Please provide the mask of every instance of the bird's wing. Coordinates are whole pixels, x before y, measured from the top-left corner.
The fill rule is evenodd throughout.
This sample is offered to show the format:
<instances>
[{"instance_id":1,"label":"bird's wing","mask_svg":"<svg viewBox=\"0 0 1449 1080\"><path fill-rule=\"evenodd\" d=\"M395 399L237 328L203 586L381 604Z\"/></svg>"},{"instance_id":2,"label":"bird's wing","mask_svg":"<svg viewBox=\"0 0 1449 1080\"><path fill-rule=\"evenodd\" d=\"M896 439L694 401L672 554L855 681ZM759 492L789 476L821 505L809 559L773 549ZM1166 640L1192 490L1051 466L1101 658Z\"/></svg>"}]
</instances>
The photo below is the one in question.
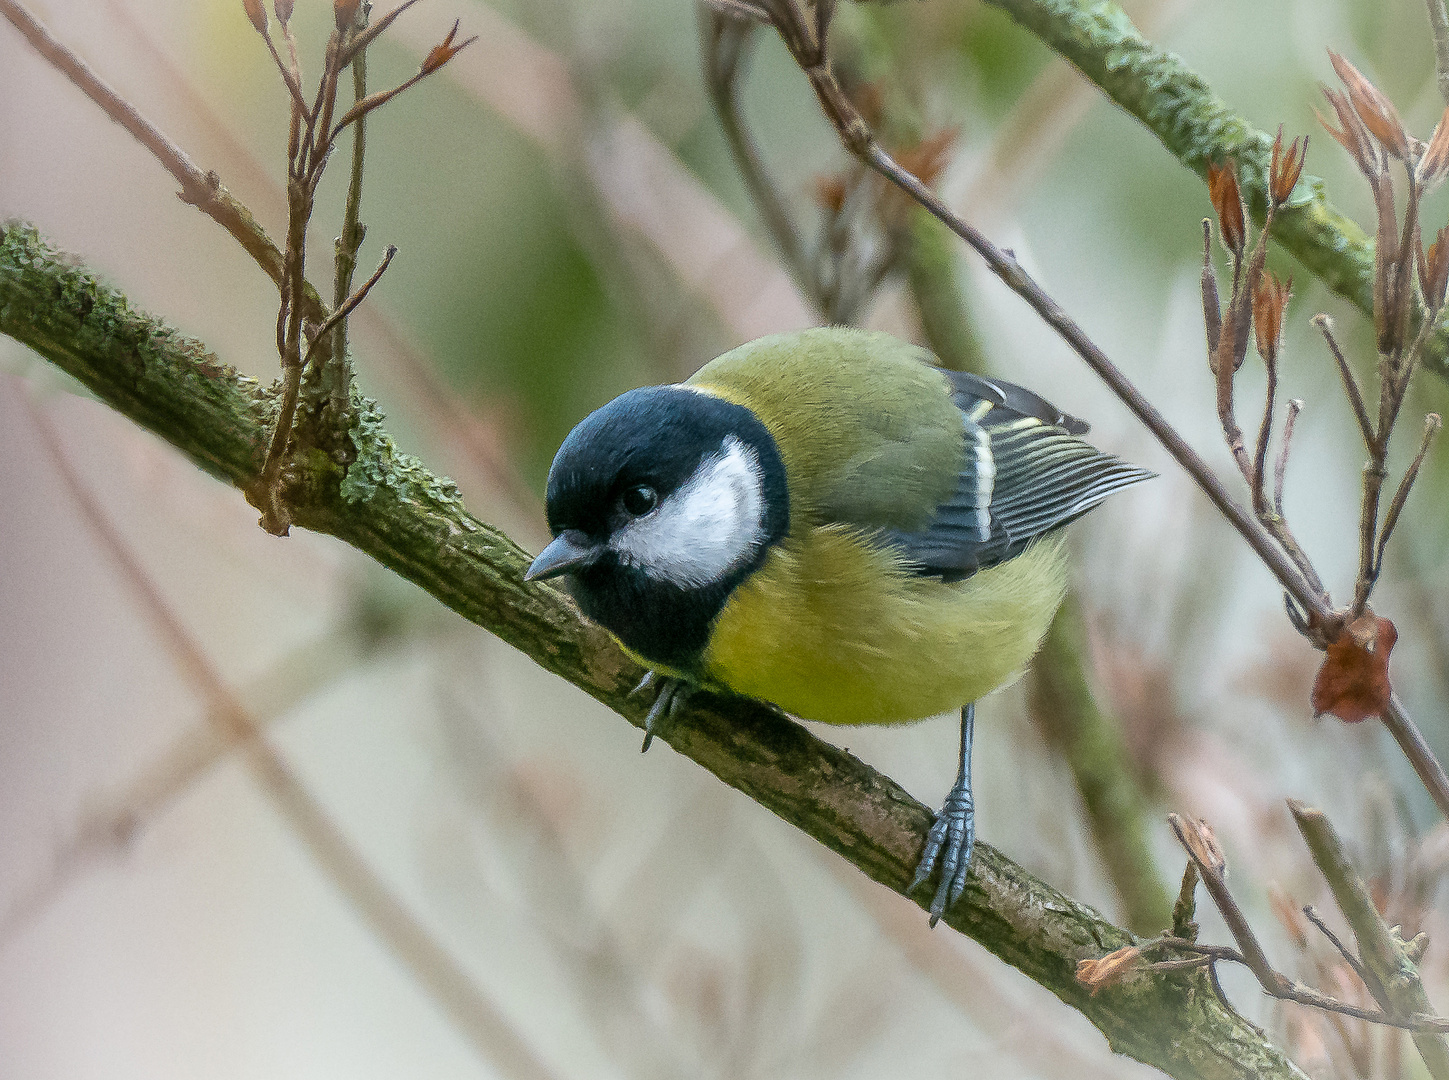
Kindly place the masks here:
<instances>
[{"instance_id":1,"label":"bird's wing","mask_svg":"<svg viewBox=\"0 0 1449 1080\"><path fill-rule=\"evenodd\" d=\"M928 526L918 531L882 530L883 538L924 574L959 579L1019 554L1032 540L1072 521L1118 490L1155 475L1102 452L1080 438L1089 425L1058 410L1036 394L1012 384L965 373L945 372L952 384L952 398L960 412L966 438L966 453L953 494L938 506Z\"/></svg>"}]
</instances>

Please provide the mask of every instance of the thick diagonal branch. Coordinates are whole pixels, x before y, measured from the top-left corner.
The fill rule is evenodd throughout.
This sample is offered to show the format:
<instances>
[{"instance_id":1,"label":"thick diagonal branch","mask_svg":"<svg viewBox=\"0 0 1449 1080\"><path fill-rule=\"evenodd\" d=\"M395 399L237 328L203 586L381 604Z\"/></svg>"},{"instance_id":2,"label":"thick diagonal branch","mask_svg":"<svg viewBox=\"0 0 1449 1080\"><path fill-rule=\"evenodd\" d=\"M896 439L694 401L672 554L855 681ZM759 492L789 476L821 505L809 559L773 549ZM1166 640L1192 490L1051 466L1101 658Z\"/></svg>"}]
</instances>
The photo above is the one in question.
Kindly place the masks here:
<instances>
[{"instance_id":1,"label":"thick diagonal branch","mask_svg":"<svg viewBox=\"0 0 1449 1080\"><path fill-rule=\"evenodd\" d=\"M521 581L530 558L506 537L467 514L454 487L396 449L375 415L358 402L355 461L346 469L315 454L287 471L295 524L339 537L424 588L452 609L491 631L641 727L644 707L627 695L642 673L604 631L582 620L560 592ZM12 224L0 231L0 329L73 375L107 404L161 435L209 472L241 488L255 481L276 404L259 387L171 329L131 309L124 298L45 246L31 228ZM1211 994L1200 972L1172 972L1091 993L1075 979L1076 963L1134 942L1132 936L1035 878L991 847L980 844L965 897L945 919L1088 1017L1118 1050L1185 1080L1223 1080L1248 1075L1274 1080L1303 1077L1293 1064ZM760 703L698 695L667 739L672 746L896 892L907 889L931 812L888 778Z\"/></svg>"}]
</instances>

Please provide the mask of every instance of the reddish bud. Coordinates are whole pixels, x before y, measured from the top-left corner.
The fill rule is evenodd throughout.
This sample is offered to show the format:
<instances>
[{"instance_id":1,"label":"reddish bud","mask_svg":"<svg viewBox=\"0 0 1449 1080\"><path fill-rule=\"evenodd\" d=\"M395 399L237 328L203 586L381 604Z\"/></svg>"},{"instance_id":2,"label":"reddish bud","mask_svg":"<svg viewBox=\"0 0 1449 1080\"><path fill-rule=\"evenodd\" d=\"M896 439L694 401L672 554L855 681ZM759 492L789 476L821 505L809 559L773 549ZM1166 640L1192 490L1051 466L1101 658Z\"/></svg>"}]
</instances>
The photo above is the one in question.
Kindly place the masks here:
<instances>
[{"instance_id":1,"label":"reddish bud","mask_svg":"<svg viewBox=\"0 0 1449 1080\"><path fill-rule=\"evenodd\" d=\"M1236 256L1241 257L1246 244L1245 214L1234 162L1223 165L1210 163L1208 167L1208 182L1210 197L1218 218L1220 235L1225 245Z\"/></svg>"},{"instance_id":2,"label":"reddish bud","mask_svg":"<svg viewBox=\"0 0 1449 1080\"><path fill-rule=\"evenodd\" d=\"M1390 653L1397 640L1397 631L1390 620L1366 613L1348 624L1335 642L1328 645L1325 658L1316 676L1310 699L1315 715L1332 714L1346 722L1357 723L1369 718L1382 716L1388 708L1392 692L1389 676Z\"/></svg>"},{"instance_id":3,"label":"reddish bud","mask_svg":"<svg viewBox=\"0 0 1449 1080\"><path fill-rule=\"evenodd\" d=\"M289 22L293 12L294 4L294 0L274 0L274 12L279 23L285 27Z\"/></svg>"},{"instance_id":4,"label":"reddish bud","mask_svg":"<svg viewBox=\"0 0 1449 1080\"><path fill-rule=\"evenodd\" d=\"M1447 109L1436 126L1417 168L1417 174L1420 185L1427 190L1437 185L1443 178L1449 165L1449 109Z\"/></svg>"},{"instance_id":5,"label":"reddish bud","mask_svg":"<svg viewBox=\"0 0 1449 1080\"><path fill-rule=\"evenodd\" d=\"M243 0L243 5L246 15L256 31L264 37L268 31L268 17L261 0Z\"/></svg>"},{"instance_id":6,"label":"reddish bud","mask_svg":"<svg viewBox=\"0 0 1449 1080\"><path fill-rule=\"evenodd\" d=\"M1321 91L1334 109L1341 128L1336 128L1320 113L1315 109L1315 114L1323 127L1349 154L1363 173L1372 179L1382 173L1382 167L1370 135L1343 94L1324 86Z\"/></svg>"},{"instance_id":7,"label":"reddish bud","mask_svg":"<svg viewBox=\"0 0 1449 1080\"><path fill-rule=\"evenodd\" d=\"M1140 968L1141 947L1137 946L1125 946L1102 957L1078 960L1075 975L1078 982L1089 988L1093 996L1104 987L1122 982Z\"/></svg>"},{"instance_id":8,"label":"reddish bud","mask_svg":"<svg viewBox=\"0 0 1449 1080\"><path fill-rule=\"evenodd\" d=\"M355 26L362 0L334 0L334 11L335 25L339 31L347 31Z\"/></svg>"},{"instance_id":9,"label":"reddish bud","mask_svg":"<svg viewBox=\"0 0 1449 1080\"><path fill-rule=\"evenodd\" d=\"M1421 244L1417 254L1417 267L1421 289L1426 306L1433 312L1437 312L1444 304L1449 280L1449 226L1440 230L1425 254Z\"/></svg>"},{"instance_id":10,"label":"reddish bud","mask_svg":"<svg viewBox=\"0 0 1449 1080\"><path fill-rule=\"evenodd\" d=\"M428 75L434 72L443 66L470 44L477 40L476 36L455 45L453 44L459 28L459 21L455 21L444 41L432 48L424 60L421 69L421 74Z\"/></svg>"},{"instance_id":11,"label":"reddish bud","mask_svg":"<svg viewBox=\"0 0 1449 1080\"><path fill-rule=\"evenodd\" d=\"M1283 130L1280 124L1273 146L1270 170L1270 196L1275 206L1281 206L1287 202L1301 175L1306 157L1307 137L1295 138L1284 153Z\"/></svg>"},{"instance_id":12,"label":"reddish bud","mask_svg":"<svg viewBox=\"0 0 1449 1080\"><path fill-rule=\"evenodd\" d=\"M1330 50L1329 55L1336 72L1346 88L1349 100L1364 125L1384 149L1402 161L1409 158L1409 138L1392 102L1343 57Z\"/></svg>"},{"instance_id":13,"label":"reddish bud","mask_svg":"<svg viewBox=\"0 0 1449 1080\"><path fill-rule=\"evenodd\" d=\"M1270 271L1264 271L1256 284L1252 298L1253 321L1258 353L1269 363L1276 359L1281 336L1287 302L1291 294L1292 279L1281 281Z\"/></svg>"}]
</instances>

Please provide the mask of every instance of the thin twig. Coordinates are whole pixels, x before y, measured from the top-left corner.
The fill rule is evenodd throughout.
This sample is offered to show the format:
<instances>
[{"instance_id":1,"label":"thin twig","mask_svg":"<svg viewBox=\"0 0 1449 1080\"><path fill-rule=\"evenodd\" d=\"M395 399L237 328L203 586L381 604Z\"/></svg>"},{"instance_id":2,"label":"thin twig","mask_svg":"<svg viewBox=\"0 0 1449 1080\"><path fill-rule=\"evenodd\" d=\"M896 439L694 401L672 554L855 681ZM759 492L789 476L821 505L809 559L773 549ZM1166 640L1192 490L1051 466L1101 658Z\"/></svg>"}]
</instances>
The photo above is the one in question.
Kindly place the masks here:
<instances>
[{"instance_id":1,"label":"thin twig","mask_svg":"<svg viewBox=\"0 0 1449 1080\"><path fill-rule=\"evenodd\" d=\"M1444 0L1426 0L1428 14L1436 55L1436 81L1442 98L1449 107L1449 17L1446 12Z\"/></svg>"},{"instance_id":2,"label":"thin twig","mask_svg":"<svg viewBox=\"0 0 1449 1080\"><path fill-rule=\"evenodd\" d=\"M1439 414L1431 413L1426 416L1419 450L1402 479L1392 499L1379 534L1375 559L1375 577L1381 571L1385 549L1399 518L1420 469L1442 424Z\"/></svg>"},{"instance_id":3,"label":"thin twig","mask_svg":"<svg viewBox=\"0 0 1449 1080\"><path fill-rule=\"evenodd\" d=\"M1265 356L1266 382L1264 409L1255 450L1251 496L1254 509L1261 519L1274 514L1274 504L1269 501L1266 478L1267 464L1278 385L1278 362L1276 356Z\"/></svg>"},{"instance_id":4,"label":"thin twig","mask_svg":"<svg viewBox=\"0 0 1449 1080\"><path fill-rule=\"evenodd\" d=\"M1392 694L1389 703L1381 718L1442 813L1449 819L1449 776L1396 694Z\"/></svg>"},{"instance_id":5,"label":"thin twig","mask_svg":"<svg viewBox=\"0 0 1449 1080\"><path fill-rule=\"evenodd\" d=\"M1241 954L1242 962L1253 973L1265 990L1276 995L1289 981L1275 971L1244 914L1229 891L1222 873L1222 867L1203 855L1200 839L1189 834L1189 824L1176 814L1168 814L1168 821L1179 842L1197 866L1203 883L1223 918Z\"/></svg>"},{"instance_id":6,"label":"thin twig","mask_svg":"<svg viewBox=\"0 0 1449 1080\"><path fill-rule=\"evenodd\" d=\"M1321 313L1313 316L1312 323L1320 329L1337 364L1350 403L1366 447L1371 447L1378 440L1356 378L1332 333L1333 321L1328 315Z\"/></svg>"},{"instance_id":7,"label":"thin twig","mask_svg":"<svg viewBox=\"0 0 1449 1080\"><path fill-rule=\"evenodd\" d=\"M181 671L209 702L208 714L222 737L240 749L255 780L275 809L369 927L428 992L480 1054L507 1075L553 1080L556 1076L447 949L412 914L365 859L272 744L177 615L69 461L48 418L26 397L26 407L59 475L88 526L140 600Z\"/></svg>"},{"instance_id":8,"label":"thin twig","mask_svg":"<svg viewBox=\"0 0 1449 1080\"><path fill-rule=\"evenodd\" d=\"M360 220L361 197L366 153L366 119L360 119L354 126L350 177L342 228L334 244L334 309L340 308L351 293L358 252L367 230ZM324 367L323 378L334 416L344 416L350 408L350 391L353 374L351 357L348 350L348 327L345 319L336 323L333 333L330 370ZM367 51L361 48L352 59L354 104L367 96ZM357 29L363 29L370 4L359 4Z\"/></svg>"},{"instance_id":9,"label":"thin twig","mask_svg":"<svg viewBox=\"0 0 1449 1080\"><path fill-rule=\"evenodd\" d=\"M1383 987L1375 975L1369 970L1324 921L1316 909L1311 905L1305 905L1301 908L1303 914L1329 941L1344 960L1359 978L1365 987L1384 1010L1389 1010L1389 1004L1385 996Z\"/></svg>"},{"instance_id":10,"label":"thin twig","mask_svg":"<svg viewBox=\"0 0 1449 1080\"><path fill-rule=\"evenodd\" d=\"M447 446L461 450L466 458L481 463L490 481L532 521L543 518L536 494L504 451L494 429L460 404L441 384L436 372L415 345L375 303L354 312L354 317L381 345L401 374L400 387L412 396L428 418L428 426ZM142 30L129 8L118 0L101 0L115 18L123 23L144 50L147 67L165 76L211 138L219 138L230 156L229 166L249 176L255 184L285 202L285 192L246 144L207 102L172 59ZM306 298L308 324L318 324L328 315L309 288ZM283 257L263 233L259 235L279 268ZM240 209L247 222L252 222L251 214L222 189L222 197ZM276 273L259 257L258 263L275 279ZM456 471L464 462L453 465Z\"/></svg>"},{"instance_id":11,"label":"thin twig","mask_svg":"<svg viewBox=\"0 0 1449 1080\"><path fill-rule=\"evenodd\" d=\"M699 15L706 87L737 168L764 223L798 287L819 306L819 285L804 254L804 246L780 192L765 168L760 152L743 119L739 97L741 68L751 44L755 27L750 17L723 12L705 0L700 0Z\"/></svg>"},{"instance_id":12,"label":"thin twig","mask_svg":"<svg viewBox=\"0 0 1449 1080\"><path fill-rule=\"evenodd\" d=\"M248 209L229 193L214 172L203 172L192 159L99 76L83 60L49 32L18 0L0 0L0 12L20 31L38 52L112 119L146 147L181 186L181 199L210 216L236 239L281 290L286 287L284 254L257 223ZM312 324L322 321L328 314L318 295L308 286L300 299L305 319Z\"/></svg>"},{"instance_id":13,"label":"thin twig","mask_svg":"<svg viewBox=\"0 0 1449 1080\"><path fill-rule=\"evenodd\" d=\"M307 368L313 360L313 354L319 343L334 327L342 322L366 297L368 293L386 271L398 249L395 245L388 245L379 265L369 278L348 297L318 330L302 366Z\"/></svg>"},{"instance_id":14,"label":"thin twig","mask_svg":"<svg viewBox=\"0 0 1449 1080\"><path fill-rule=\"evenodd\" d=\"M1398 940L1379 913L1370 892L1348 858L1341 841L1323 812L1290 799L1288 806L1316 864L1329 885L1338 906L1355 935L1362 962L1383 989L1385 1012L1408 1016L1433 1012L1415 966L1406 955L1403 942ZM1441 1034L1418 1033L1413 1040L1433 1080L1449 1080L1449 1046Z\"/></svg>"},{"instance_id":15,"label":"thin twig","mask_svg":"<svg viewBox=\"0 0 1449 1080\"><path fill-rule=\"evenodd\" d=\"M306 115L308 111L300 83L299 67L294 39L289 29L285 30L286 38L290 53L290 67L281 57L269 32L264 29L261 33L270 54L293 100L293 104L302 115Z\"/></svg>"},{"instance_id":16,"label":"thin twig","mask_svg":"<svg viewBox=\"0 0 1449 1080\"><path fill-rule=\"evenodd\" d=\"M1416 1008L1400 1013L1388 1007L1370 1010L1334 998L1275 971L1246 918L1226 884L1224 867L1206 823L1190 824L1175 814L1169 814L1169 823L1212 898L1237 945L1237 949L1200 943L1169 935L1141 945L1143 951L1161 947L1187 952L1210 960L1240 963L1252 972L1262 989L1274 998L1414 1032L1424 1037L1449 1032L1449 1018L1434 1015L1427 1007L1427 998ZM1198 966L1167 961L1144 964L1148 970ZM1208 964L1216 985L1214 966ZM1365 981L1372 991L1374 984Z\"/></svg>"},{"instance_id":17,"label":"thin twig","mask_svg":"<svg viewBox=\"0 0 1449 1080\"><path fill-rule=\"evenodd\" d=\"M1286 472L1296 420L1306 403L1301 399L1290 399L1285 416L1283 435L1280 451L1275 464L1273 504L1274 512L1281 518L1284 514L1283 497Z\"/></svg>"}]
</instances>

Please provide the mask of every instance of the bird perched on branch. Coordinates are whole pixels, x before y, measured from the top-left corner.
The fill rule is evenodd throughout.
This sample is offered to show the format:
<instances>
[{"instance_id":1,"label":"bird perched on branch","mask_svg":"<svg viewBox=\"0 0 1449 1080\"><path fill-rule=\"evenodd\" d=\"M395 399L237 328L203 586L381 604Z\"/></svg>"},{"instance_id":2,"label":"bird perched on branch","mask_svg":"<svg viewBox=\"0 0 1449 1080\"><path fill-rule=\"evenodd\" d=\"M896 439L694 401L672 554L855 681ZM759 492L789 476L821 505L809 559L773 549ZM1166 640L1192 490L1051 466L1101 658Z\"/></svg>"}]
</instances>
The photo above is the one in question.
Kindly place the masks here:
<instances>
[{"instance_id":1,"label":"bird perched on branch","mask_svg":"<svg viewBox=\"0 0 1449 1080\"><path fill-rule=\"evenodd\" d=\"M1019 386L932 366L930 353L883 334L840 328L821 328L763 338L721 355L684 383L628 391L583 420L564 441L548 475L547 516L554 538L526 572L529 580L565 575L582 612L608 629L650 672L640 687L658 686L646 723L644 748L695 688L722 690L772 702L795 716L835 724L896 724L961 709L960 773L928 836L913 889L940 865L942 875L931 906L932 924L963 891L975 836L970 771L975 701L1020 674L1043 638L1066 588L1065 556L1056 530L1119 490L1153 475L1097 450L1081 438L1088 426Z\"/></svg>"}]
</instances>

